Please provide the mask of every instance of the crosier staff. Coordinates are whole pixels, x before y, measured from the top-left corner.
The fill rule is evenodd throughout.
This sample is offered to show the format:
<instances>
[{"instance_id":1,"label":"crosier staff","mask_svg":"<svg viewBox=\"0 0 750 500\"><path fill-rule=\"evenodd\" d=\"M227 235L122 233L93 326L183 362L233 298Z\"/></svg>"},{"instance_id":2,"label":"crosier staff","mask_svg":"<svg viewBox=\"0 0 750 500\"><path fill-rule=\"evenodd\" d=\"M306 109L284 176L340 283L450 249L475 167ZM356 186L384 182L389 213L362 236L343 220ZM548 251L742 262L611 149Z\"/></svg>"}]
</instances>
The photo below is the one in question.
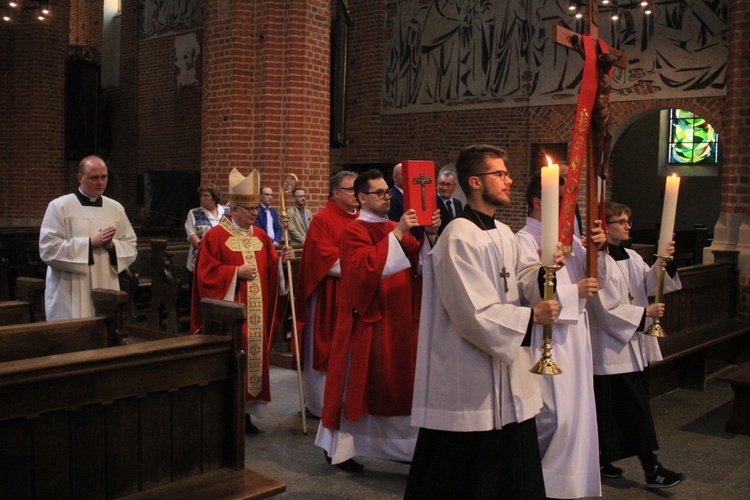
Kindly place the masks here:
<instances>
[{"instance_id":1,"label":"crosier staff","mask_svg":"<svg viewBox=\"0 0 750 500\"><path fill-rule=\"evenodd\" d=\"M303 390L298 337L297 323L291 261L287 260L286 264L287 270L288 292L292 317L292 328L294 349L294 353L297 361L296 366L298 382L301 413L303 429L303 434L307 436L307 430L304 395ZM289 218L286 212L284 193L292 193L298 181L297 175L293 174L282 175L280 188L281 196L281 222L283 227L284 243L287 248L289 245L289 235L288 230Z\"/></svg>"}]
</instances>

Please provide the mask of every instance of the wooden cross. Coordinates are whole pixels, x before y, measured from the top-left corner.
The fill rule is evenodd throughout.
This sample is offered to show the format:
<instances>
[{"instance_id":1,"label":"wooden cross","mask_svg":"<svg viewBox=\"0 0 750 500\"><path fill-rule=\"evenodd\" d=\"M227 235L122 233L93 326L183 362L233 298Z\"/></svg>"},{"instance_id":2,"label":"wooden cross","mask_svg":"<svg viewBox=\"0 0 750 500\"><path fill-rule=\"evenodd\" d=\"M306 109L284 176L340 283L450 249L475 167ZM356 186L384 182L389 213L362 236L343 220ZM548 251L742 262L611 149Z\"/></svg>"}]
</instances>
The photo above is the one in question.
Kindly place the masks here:
<instances>
[{"instance_id":1,"label":"wooden cross","mask_svg":"<svg viewBox=\"0 0 750 500\"><path fill-rule=\"evenodd\" d=\"M553 26L552 35L553 43L578 51L579 47L574 42L574 37L588 37L594 41L598 41L599 4L597 0L587 0L586 5L585 28L582 36L561 26ZM597 192L597 177L593 152L594 129L590 126L588 130L586 155L587 161L586 176L587 184L586 201L587 227L592 227L592 223L598 213ZM587 276L592 277L597 277L597 250L591 239L587 237ZM614 65L623 69L627 67L627 58L625 53L614 49L609 49L610 53L621 57ZM588 232L585 227L582 235L587 236ZM597 55L599 50L597 45Z\"/></svg>"},{"instance_id":2,"label":"wooden cross","mask_svg":"<svg viewBox=\"0 0 750 500\"><path fill-rule=\"evenodd\" d=\"M419 176L413 179L413 184L420 184L421 188L421 193L422 209L423 211L427 210L426 189L425 184L432 184L432 178L425 176L424 172L421 172Z\"/></svg>"}]
</instances>

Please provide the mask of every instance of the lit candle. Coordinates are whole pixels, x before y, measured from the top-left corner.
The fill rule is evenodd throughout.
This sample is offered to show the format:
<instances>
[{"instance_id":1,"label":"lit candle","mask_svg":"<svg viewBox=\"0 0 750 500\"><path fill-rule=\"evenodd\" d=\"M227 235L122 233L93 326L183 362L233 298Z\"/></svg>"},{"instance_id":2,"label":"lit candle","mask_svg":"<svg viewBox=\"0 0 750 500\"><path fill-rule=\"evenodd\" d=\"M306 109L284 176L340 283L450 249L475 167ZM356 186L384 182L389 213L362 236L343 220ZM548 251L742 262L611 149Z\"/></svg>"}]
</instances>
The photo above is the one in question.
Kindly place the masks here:
<instances>
[{"instance_id":1,"label":"lit candle","mask_svg":"<svg viewBox=\"0 0 750 500\"><path fill-rule=\"evenodd\" d=\"M542 226L542 246L541 263L544 265L554 265L554 254L557 248L558 239L559 215L559 165L553 164L551 159L547 157L549 166L541 168L542 194L542 214L541 218Z\"/></svg>"},{"instance_id":2,"label":"lit candle","mask_svg":"<svg viewBox=\"0 0 750 500\"><path fill-rule=\"evenodd\" d=\"M660 256L667 256L667 246L672 239L674 227L680 179L676 174L671 174L673 175L666 178L666 185L658 246L657 254Z\"/></svg>"}]
</instances>

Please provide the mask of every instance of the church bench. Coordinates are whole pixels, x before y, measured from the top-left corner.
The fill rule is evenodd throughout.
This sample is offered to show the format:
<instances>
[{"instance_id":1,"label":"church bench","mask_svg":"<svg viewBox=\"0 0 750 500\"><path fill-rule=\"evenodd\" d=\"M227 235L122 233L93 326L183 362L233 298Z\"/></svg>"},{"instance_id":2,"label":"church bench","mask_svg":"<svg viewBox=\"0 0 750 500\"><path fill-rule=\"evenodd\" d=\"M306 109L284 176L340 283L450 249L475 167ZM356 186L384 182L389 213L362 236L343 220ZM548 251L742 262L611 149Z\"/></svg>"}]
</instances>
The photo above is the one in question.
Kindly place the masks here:
<instances>
[{"instance_id":1,"label":"church bench","mask_svg":"<svg viewBox=\"0 0 750 500\"><path fill-rule=\"evenodd\" d=\"M170 332L177 333L183 330L182 325L189 325L189 314L192 284L192 276L186 267L187 260L189 253L189 245L186 241L171 246L167 240L153 238L150 242L151 256L151 310L148 323L151 328L159 329L164 328Z\"/></svg>"},{"instance_id":2,"label":"church bench","mask_svg":"<svg viewBox=\"0 0 750 500\"><path fill-rule=\"evenodd\" d=\"M717 377L717 380L723 381L730 384L734 392L733 411L731 419L727 422L725 428L727 432L737 434L750 435L750 361L729 369Z\"/></svg>"},{"instance_id":3,"label":"church bench","mask_svg":"<svg viewBox=\"0 0 750 500\"><path fill-rule=\"evenodd\" d=\"M664 295L666 310L661 322L667 336L659 340L664 361L651 364L652 393L657 395L677 387L701 390L705 389L707 375L745 354L750 340L750 320L738 317L739 285L739 271L735 262L727 262L686 267L679 270L682 286L681 290Z\"/></svg>"},{"instance_id":4,"label":"church bench","mask_svg":"<svg viewBox=\"0 0 750 500\"><path fill-rule=\"evenodd\" d=\"M95 289L92 293L97 316L92 318L46 322L24 323L0 326L0 363L4 362L49 356L119 345L130 342L123 328L124 312L127 297L124 292L111 290Z\"/></svg>"},{"instance_id":5,"label":"church bench","mask_svg":"<svg viewBox=\"0 0 750 500\"><path fill-rule=\"evenodd\" d=\"M6 300L0 301L0 326L22 323L41 321L45 320L44 297L45 280L36 278L20 277L16 280L15 293L17 300Z\"/></svg>"},{"instance_id":6,"label":"church bench","mask_svg":"<svg viewBox=\"0 0 750 500\"><path fill-rule=\"evenodd\" d=\"M0 439L5 450L0 455L0 498L117 498L131 496L140 498L263 498L285 491L285 484L245 469L244 384L246 357L241 344L241 328L245 312L241 304L207 299L201 303L204 320L204 335L184 336L0 363Z\"/></svg>"},{"instance_id":7,"label":"church bench","mask_svg":"<svg viewBox=\"0 0 750 500\"><path fill-rule=\"evenodd\" d=\"M120 289L128 294L128 302L126 310L126 318L129 323L137 323L142 317L145 318L151 303L151 256L150 245L142 245L140 241L137 246L137 253L136 260L124 271L118 275Z\"/></svg>"}]
</instances>

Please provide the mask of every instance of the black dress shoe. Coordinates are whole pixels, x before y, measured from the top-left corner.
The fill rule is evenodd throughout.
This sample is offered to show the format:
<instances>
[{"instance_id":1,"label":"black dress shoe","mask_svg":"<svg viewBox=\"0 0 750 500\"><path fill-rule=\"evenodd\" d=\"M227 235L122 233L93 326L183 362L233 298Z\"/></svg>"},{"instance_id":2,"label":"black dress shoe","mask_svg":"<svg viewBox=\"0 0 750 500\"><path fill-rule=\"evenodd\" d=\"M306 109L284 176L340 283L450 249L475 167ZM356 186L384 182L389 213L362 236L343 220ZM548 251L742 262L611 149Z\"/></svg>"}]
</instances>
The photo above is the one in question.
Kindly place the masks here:
<instances>
[{"instance_id":1,"label":"black dress shoe","mask_svg":"<svg viewBox=\"0 0 750 500\"><path fill-rule=\"evenodd\" d=\"M364 465L357 462L353 459L349 459L345 461L334 465L338 468L347 472L360 472L364 469Z\"/></svg>"},{"instance_id":2,"label":"black dress shoe","mask_svg":"<svg viewBox=\"0 0 750 500\"><path fill-rule=\"evenodd\" d=\"M341 463L333 465L347 472L360 472L364 469L364 465L361 464L352 459L349 459ZM325 460L326 459L327 464L331 464L331 458L324 449Z\"/></svg>"},{"instance_id":3,"label":"black dress shoe","mask_svg":"<svg viewBox=\"0 0 750 500\"><path fill-rule=\"evenodd\" d=\"M259 428L252 423L251 418L249 414L245 414L245 429L247 434L253 434L251 435L259 434L260 431Z\"/></svg>"}]
</instances>

